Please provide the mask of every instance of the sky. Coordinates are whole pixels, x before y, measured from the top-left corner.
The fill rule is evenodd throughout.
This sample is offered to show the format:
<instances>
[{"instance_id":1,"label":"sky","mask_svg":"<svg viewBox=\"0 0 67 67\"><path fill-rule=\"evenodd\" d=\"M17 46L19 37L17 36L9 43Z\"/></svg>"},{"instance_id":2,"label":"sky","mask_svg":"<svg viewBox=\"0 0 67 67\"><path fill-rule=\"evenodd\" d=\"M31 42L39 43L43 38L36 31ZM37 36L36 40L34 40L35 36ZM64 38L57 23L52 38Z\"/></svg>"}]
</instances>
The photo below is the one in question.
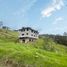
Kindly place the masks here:
<instances>
[{"instance_id":1,"label":"sky","mask_svg":"<svg viewBox=\"0 0 67 67\"><path fill-rule=\"evenodd\" d=\"M37 30L42 34L64 34L62 33L67 32L67 0L0 0L0 21L2 21L4 26L7 26L13 29L19 29L23 27L31 27Z\"/></svg>"}]
</instances>

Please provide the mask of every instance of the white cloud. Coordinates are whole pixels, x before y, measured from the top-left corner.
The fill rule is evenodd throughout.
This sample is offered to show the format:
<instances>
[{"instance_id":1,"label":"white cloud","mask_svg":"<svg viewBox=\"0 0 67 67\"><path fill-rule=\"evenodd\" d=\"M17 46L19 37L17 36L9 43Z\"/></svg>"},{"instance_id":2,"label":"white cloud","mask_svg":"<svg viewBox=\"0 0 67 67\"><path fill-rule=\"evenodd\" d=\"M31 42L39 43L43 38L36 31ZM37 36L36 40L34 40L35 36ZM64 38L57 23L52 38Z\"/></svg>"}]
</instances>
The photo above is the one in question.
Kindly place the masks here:
<instances>
[{"instance_id":1,"label":"white cloud","mask_svg":"<svg viewBox=\"0 0 67 67\"><path fill-rule=\"evenodd\" d=\"M57 18L56 19L52 24L56 25L57 24L61 23L61 21L65 20L61 17L59 17Z\"/></svg>"},{"instance_id":2,"label":"white cloud","mask_svg":"<svg viewBox=\"0 0 67 67\"><path fill-rule=\"evenodd\" d=\"M42 17L46 16L49 17L55 9L52 7L48 7L47 9L42 11Z\"/></svg>"},{"instance_id":3,"label":"white cloud","mask_svg":"<svg viewBox=\"0 0 67 67\"><path fill-rule=\"evenodd\" d=\"M55 13L56 10L60 10L64 5L63 0L53 0L52 4L45 9L41 12L43 18L44 17L48 17L52 15L54 11Z\"/></svg>"}]
</instances>

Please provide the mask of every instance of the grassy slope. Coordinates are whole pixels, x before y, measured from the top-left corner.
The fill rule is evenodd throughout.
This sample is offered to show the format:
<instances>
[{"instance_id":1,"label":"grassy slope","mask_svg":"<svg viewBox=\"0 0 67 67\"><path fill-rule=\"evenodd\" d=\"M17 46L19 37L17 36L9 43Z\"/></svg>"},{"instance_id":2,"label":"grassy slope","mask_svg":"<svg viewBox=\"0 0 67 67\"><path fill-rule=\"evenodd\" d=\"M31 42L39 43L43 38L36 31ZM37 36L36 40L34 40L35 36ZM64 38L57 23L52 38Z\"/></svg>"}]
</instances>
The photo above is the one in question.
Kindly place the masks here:
<instances>
[{"instance_id":1,"label":"grassy slope","mask_svg":"<svg viewBox=\"0 0 67 67\"><path fill-rule=\"evenodd\" d=\"M40 39L38 40L34 43L22 44L13 42L15 41L16 38L17 40L17 35L19 35L15 32L7 31L7 32L6 34L5 30L0 30L0 36L1 34L0 39L0 67L67 67L67 47L54 43L52 40L44 39L46 40Z\"/></svg>"}]
</instances>

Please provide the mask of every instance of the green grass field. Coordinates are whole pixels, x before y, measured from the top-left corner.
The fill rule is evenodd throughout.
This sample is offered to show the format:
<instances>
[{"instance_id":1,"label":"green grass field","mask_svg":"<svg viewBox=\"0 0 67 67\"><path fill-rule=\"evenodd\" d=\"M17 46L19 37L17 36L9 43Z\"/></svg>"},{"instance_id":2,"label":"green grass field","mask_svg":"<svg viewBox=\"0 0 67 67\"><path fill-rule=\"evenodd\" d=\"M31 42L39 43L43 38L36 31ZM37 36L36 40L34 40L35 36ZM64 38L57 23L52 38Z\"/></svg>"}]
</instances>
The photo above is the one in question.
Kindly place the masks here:
<instances>
[{"instance_id":1,"label":"green grass field","mask_svg":"<svg viewBox=\"0 0 67 67\"><path fill-rule=\"evenodd\" d=\"M67 47L59 44L57 44L54 42L53 41L53 40L45 38L46 39L39 39L34 43L26 43L28 44L20 43L16 42L16 41L18 37L18 33L14 31L1 30L0 28L0 67L67 67Z\"/></svg>"}]
</instances>

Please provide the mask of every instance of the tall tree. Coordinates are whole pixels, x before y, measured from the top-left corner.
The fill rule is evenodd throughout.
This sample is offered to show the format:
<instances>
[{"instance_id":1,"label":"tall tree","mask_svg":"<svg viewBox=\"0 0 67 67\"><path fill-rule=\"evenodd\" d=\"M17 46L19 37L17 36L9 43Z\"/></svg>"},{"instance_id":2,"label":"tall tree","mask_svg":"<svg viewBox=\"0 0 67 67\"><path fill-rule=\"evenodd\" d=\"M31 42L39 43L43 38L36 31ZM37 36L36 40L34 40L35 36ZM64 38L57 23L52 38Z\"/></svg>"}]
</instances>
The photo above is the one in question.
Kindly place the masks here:
<instances>
[{"instance_id":1,"label":"tall tree","mask_svg":"<svg viewBox=\"0 0 67 67\"><path fill-rule=\"evenodd\" d=\"M67 32L63 32L65 33L62 35L67 36Z\"/></svg>"}]
</instances>

